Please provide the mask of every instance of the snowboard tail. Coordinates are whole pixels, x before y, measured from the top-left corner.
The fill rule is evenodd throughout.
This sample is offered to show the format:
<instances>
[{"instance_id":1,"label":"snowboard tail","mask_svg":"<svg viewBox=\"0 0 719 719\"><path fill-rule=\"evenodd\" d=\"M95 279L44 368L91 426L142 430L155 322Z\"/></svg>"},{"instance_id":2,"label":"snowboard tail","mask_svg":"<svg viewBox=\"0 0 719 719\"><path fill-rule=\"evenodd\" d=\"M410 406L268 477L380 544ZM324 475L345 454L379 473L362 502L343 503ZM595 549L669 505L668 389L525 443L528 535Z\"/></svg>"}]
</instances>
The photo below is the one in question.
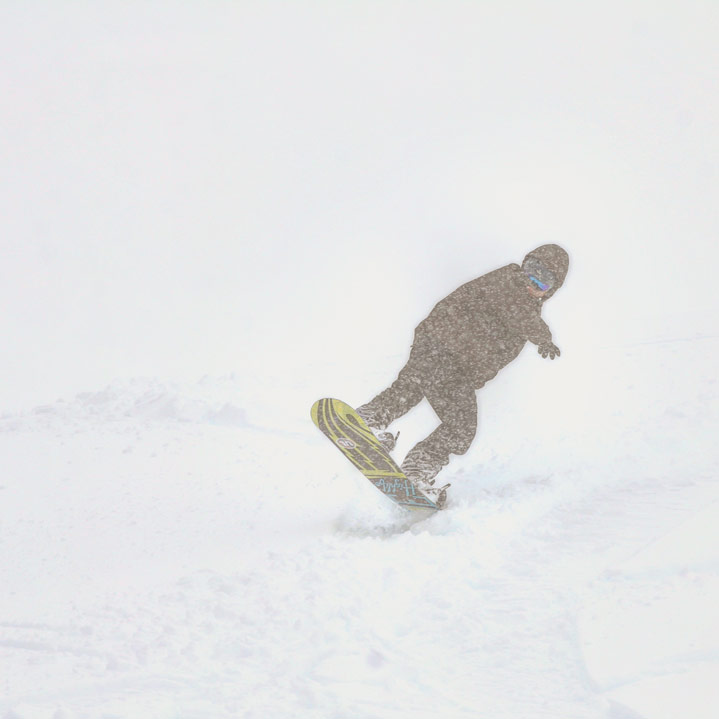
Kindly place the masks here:
<instances>
[{"instance_id":1,"label":"snowboard tail","mask_svg":"<svg viewBox=\"0 0 719 719\"><path fill-rule=\"evenodd\" d=\"M440 509L437 504L412 484L366 424L353 408L340 400L329 398L317 400L313 406L311 412L312 419L317 426L365 477L376 487L396 503L409 508Z\"/></svg>"}]
</instances>

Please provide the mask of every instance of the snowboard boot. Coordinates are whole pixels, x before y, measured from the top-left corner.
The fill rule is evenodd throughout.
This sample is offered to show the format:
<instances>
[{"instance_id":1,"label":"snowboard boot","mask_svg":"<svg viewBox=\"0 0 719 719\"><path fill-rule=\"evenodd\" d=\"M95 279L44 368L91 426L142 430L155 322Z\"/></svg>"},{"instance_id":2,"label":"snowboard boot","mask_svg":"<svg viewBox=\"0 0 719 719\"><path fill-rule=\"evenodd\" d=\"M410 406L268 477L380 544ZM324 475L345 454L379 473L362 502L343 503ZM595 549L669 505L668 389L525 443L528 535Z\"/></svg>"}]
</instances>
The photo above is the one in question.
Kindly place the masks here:
<instances>
[{"instance_id":1,"label":"snowboard boot","mask_svg":"<svg viewBox=\"0 0 719 719\"><path fill-rule=\"evenodd\" d=\"M368 405L364 405L356 410L359 416L363 419L380 443L388 453L394 450L399 433L395 435L385 430L385 425L379 421L374 412L368 409Z\"/></svg>"},{"instance_id":2,"label":"snowboard boot","mask_svg":"<svg viewBox=\"0 0 719 719\"><path fill-rule=\"evenodd\" d=\"M397 440L399 436L399 432L395 435L387 431L380 431L378 432L373 430L373 432L379 441L388 453L394 450Z\"/></svg>"},{"instance_id":3,"label":"snowboard boot","mask_svg":"<svg viewBox=\"0 0 719 719\"><path fill-rule=\"evenodd\" d=\"M452 485L448 483L440 488L437 488L432 486L422 490L440 509L444 507L447 500L447 488Z\"/></svg>"},{"instance_id":4,"label":"snowboard boot","mask_svg":"<svg viewBox=\"0 0 719 719\"><path fill-rule=\"evenodd\" d=\"M441 507L446 503L446 490L451 484L439 488L434 487L435 478L442 467L448 463L448 458L444 458L433 455L422 447L414 447L408 454L401 466L402 471L413 484Z\"/></svg>"}]
</instances>

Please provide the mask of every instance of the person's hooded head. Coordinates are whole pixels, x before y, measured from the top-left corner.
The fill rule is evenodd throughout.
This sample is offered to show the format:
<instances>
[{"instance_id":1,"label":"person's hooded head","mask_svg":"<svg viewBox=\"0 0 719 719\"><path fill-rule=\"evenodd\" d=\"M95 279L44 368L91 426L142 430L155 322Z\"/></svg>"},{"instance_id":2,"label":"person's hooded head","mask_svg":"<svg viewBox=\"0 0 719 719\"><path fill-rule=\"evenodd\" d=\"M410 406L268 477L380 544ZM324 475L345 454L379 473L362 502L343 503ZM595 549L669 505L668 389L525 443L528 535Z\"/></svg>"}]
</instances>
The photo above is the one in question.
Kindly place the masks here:
<instances>
[{"instance_id":1,"label":"person's hooded head","mask_svg":"<svg viewBox=\"0 0 719 719\"><path fill-rule=\"evenodd\" d=\"M534 296L544 301L550 297L560 288L564 281L568 270L569 262L569 257L566 251L557 244L547 244L539 247L527 254L522 263L521 269L527 277L529 291Z\"/></svg>"}]
</instances>

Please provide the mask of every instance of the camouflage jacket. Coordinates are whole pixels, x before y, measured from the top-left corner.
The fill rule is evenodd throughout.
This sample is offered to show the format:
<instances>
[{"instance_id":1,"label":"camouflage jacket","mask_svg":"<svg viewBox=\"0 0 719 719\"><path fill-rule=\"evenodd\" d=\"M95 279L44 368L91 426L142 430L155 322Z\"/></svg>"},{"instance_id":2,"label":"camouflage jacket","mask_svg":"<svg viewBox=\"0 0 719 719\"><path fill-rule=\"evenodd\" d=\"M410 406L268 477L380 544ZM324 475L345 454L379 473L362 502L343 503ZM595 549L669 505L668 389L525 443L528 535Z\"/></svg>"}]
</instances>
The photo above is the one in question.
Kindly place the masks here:
<instances>
[{"instance_id":1,"label":"camouflage jacket","mask_svg":"<svg viewBox=\"0 0 719 719\"><path fill-rule=\"evenodd\" d=\"M527 341L539 345L552 342L551 330L541 317L542 305L563 283L568 267L568 257L565 251L556 245L545 245L529 253L524 261L531 257L538 259L555 274L556 283L541 299L533 297L528 290L528 277L519 265L511 264L493 271L461 286L439 302L416 329L412 353L418 359L424 356L449 354L476 388L480 388L518 355Z\"/></svg>"}]
</instances>

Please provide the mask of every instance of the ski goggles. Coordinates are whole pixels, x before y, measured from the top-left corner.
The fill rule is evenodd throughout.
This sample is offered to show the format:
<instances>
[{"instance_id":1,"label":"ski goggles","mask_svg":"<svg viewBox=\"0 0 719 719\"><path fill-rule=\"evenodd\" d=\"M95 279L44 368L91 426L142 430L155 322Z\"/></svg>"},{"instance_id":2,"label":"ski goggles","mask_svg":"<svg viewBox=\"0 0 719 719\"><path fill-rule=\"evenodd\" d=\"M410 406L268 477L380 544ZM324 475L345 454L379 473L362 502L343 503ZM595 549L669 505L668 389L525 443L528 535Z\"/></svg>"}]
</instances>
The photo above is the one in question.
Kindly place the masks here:
<instances>
[{"instance_id":1,"label":"ski goggles","mask_svg":"<svg viewBox=\"0 0 719 719\"><path fill-rule=\"evenodd\" d=\"M555 285L556 281L554 273L543 266L541 262L533 258L529 258L524 263L522 268L525 273L534 287L543 292L548 290Z\"/></svg>"},{"instance_id":2,"label":"ski goggles","mask_svg":"<svg viewBox=\"0 0 719 719\"><path fill-rule=\"evenodd\" d=\"M532 284L540 290L544 291L548 290L552 285L548 283L544 283L533 275L529 275L529 279Z\"/></svg>"}]
</instances>

